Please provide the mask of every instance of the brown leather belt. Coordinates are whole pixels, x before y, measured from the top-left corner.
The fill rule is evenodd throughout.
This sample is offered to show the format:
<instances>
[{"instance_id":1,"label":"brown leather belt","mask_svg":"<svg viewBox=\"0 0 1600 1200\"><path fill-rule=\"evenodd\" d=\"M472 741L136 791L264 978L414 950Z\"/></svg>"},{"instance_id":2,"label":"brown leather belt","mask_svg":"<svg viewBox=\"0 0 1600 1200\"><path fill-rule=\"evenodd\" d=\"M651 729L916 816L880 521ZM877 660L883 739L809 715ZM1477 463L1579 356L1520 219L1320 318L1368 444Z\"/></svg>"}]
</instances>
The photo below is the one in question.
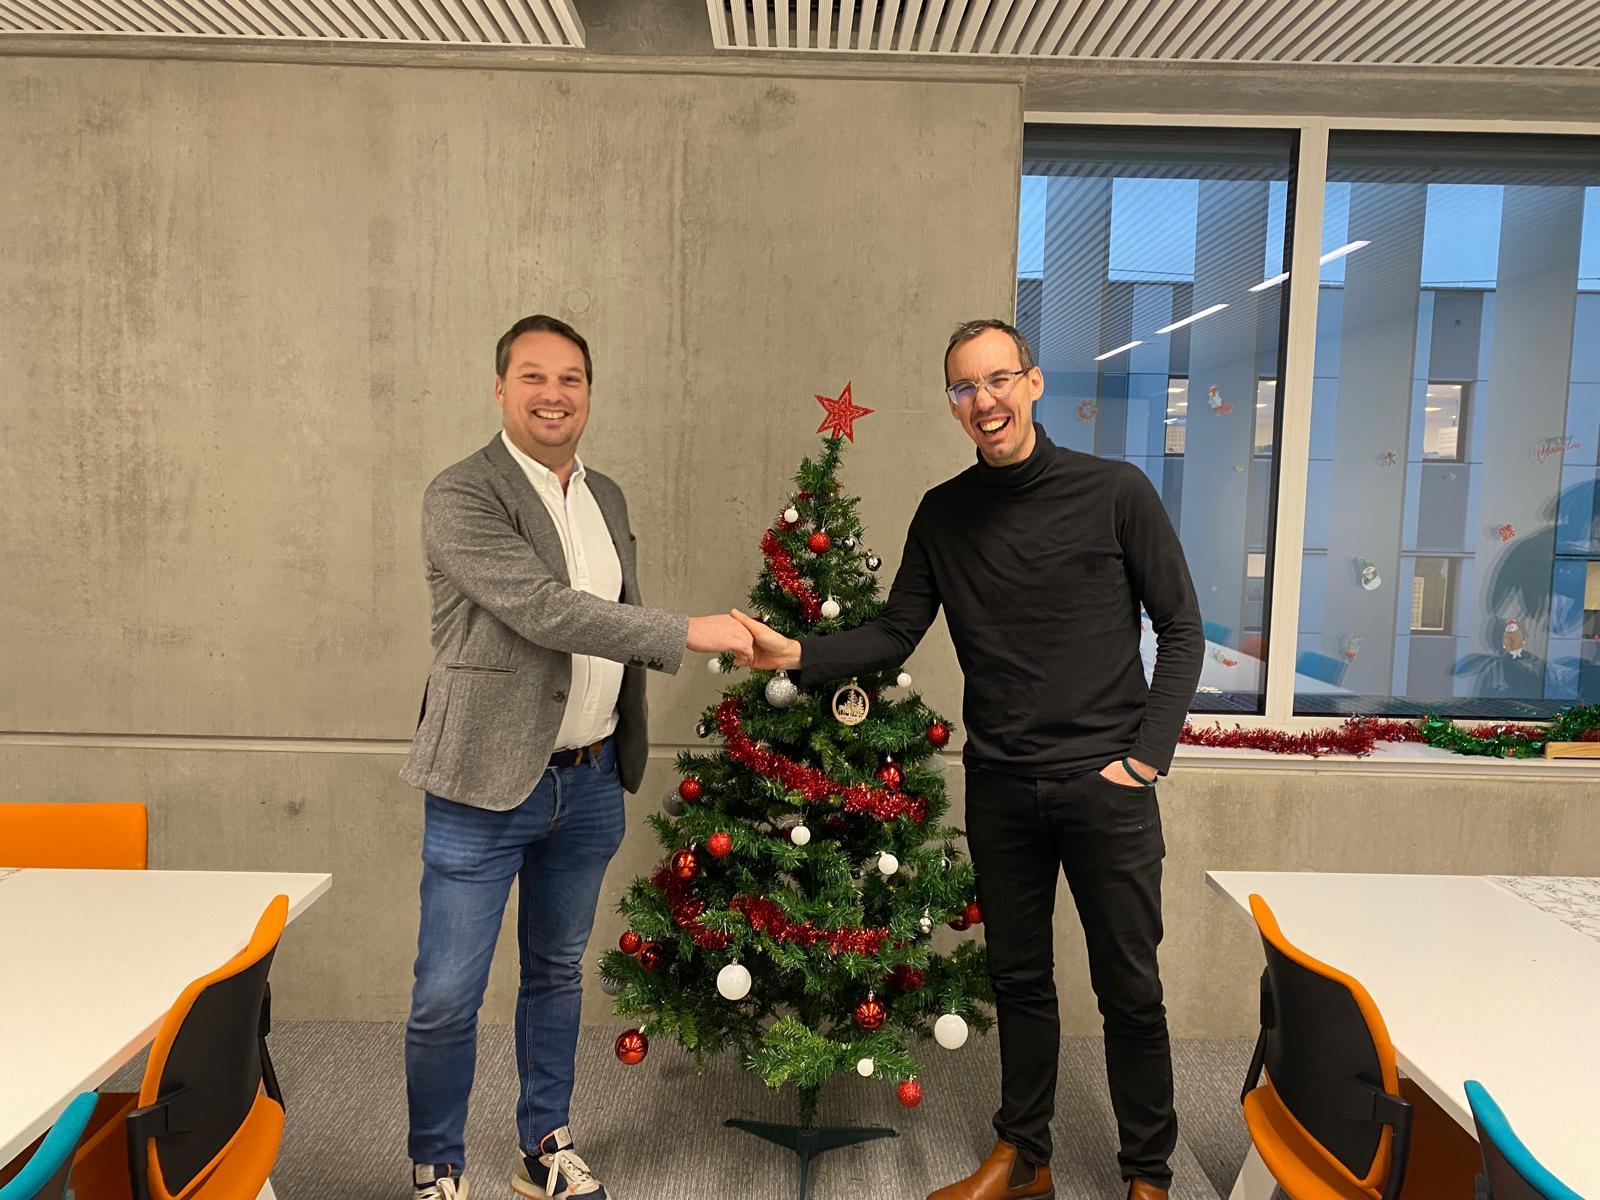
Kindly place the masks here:
<instances>
[{"instance_id":1,"label":"brown leather belt","mask_svg":"<svg viewBox=\"0 0 1600 1200\"><path fill-rule=\"evenodd\" d=\"M549 763L550 767L576 767L599 757L608 739L603 739L590 745L558 751L550 757Z\"/></svg>"}]
</instances>

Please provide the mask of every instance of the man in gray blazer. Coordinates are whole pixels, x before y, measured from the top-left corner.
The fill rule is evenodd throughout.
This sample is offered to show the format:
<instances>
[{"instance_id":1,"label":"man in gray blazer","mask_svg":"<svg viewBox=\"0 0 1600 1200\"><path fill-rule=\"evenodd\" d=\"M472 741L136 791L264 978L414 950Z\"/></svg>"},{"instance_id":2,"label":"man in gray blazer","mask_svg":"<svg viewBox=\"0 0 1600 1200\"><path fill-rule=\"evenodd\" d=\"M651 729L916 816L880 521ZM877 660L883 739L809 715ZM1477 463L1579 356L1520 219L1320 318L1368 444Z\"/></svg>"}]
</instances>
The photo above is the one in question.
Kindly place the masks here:
<instances>
[{"instance_id":1,"label":"man in gray blazer","mask_svg":"<svg viewBox=\"0 0 1600 1200\"><path fill-rule=\"evenodd\" d=\"M495 390L504 428L486 447L442 472L425 491L422 526L435 652L416 735L401 778L426 792L419 946L406 1044L410 1152L416 1200L466 1200L464 1128L475 1063L477 1017L512 880L517 880L521 973L515 1020L520 1091L517 1120L522 1155L511 1184L523 1196L605 1200L605 1189L575 1151L568 1123L582 987L581 968L604 872L624 832L623 790L637 791L648 759L644 670L677 671L685 651L732 652L748 661L750 634L728 615L693 617L640 606L635 545L621 488L576 457L589 410L593 365L585 339L559 319L538 315L518 320L497 344Z\"/></svg>"}]
</instances>

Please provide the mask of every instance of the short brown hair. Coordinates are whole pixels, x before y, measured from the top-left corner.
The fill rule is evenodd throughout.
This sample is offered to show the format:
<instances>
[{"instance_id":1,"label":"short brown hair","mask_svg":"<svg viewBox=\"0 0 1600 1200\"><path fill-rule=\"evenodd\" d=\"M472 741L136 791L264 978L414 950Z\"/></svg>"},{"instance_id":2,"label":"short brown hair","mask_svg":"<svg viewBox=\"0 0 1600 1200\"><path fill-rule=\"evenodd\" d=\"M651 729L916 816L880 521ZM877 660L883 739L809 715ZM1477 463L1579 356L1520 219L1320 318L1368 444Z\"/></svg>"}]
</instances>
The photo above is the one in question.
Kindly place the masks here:
<instances>
[{"instance_id":1,"label":"short brown hair","mask_svg":"<svg viewBox=\"0 0 1600 1200\"><path fill-rule=\"evenodd\" d=\"M997 318L969 320L958 327L950 337L944 357L946 378L948 382L948 360L951 353L960 345L974 339L988 330L998 330L1008 335L1016 345L1020 366L1024 371L1032 369L1036 364L1033 352L1025 336L1014 326Z\"/></svg>"},{"instance_id":2,"label":"short brown hair","mask_svg":"<svg viewBox=\"0 0 1600 1200\"><path fill-rule=\"evenodd\" d=\"M509 367L511 346L518 337L530 332L547 332L559 335L574 343L580 349L583 358L586 378L592 385L593 377L592 357L586 340L571 326L558 318L542 314L535 314L520 319L500 337L496 349L496 376L503 379Z\"/></svg>"}]
</instances>

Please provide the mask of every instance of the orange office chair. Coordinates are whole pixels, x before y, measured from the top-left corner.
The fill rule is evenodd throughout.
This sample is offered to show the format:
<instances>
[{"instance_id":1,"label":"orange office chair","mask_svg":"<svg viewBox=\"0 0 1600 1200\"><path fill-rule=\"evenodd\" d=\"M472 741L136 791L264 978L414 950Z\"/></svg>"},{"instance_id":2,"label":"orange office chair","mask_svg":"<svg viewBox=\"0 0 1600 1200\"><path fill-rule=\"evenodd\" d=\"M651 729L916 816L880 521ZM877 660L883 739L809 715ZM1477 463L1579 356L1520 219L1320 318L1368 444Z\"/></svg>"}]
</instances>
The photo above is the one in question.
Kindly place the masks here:
<instances>
[{"instance_id":1,"label":"orange office chair","mask_svg":"<svg viewBox=\"0 0 1600 1200\"><path fill-rule=\"evenodd\" d=\"M1401 1094L1394 1050L1383 1020L1369 993L1358 981L1306 954L1285 939L1270 908L1259 895L1250 895L1250 905L1264 944L1266 967L1261 980L1261 1031L1241 1097L1251 1140L1269 1171L1292 1200L1398 1200L1405 1182L1412 1137L1413 1107Z\"/></svg>"},{"instance_id":2,"label":"orange office chair","mask_svg":"<svg viewBox=\"0 0 1600 1200\"><path fill-rule=\"evenodd\" d=\"M142 803L0 803L0 867L104 869L145 869L147 865L147 814Z\"/></svg>"},{"instance_id":3,"label":"orange office chair","mask_svg":"<svg viewBox=\"0 0 1600 1200\"><path fill-rule=\"evenodd\" d=\"M96 1187L78 1189L79 1200L100 1200L132 1194L133 1200L254 1200L268 1180L281 1143L285 1117L281 1093L266 1046L270 1022L269 969L288 916L288 898L281 895L270 901L247 947L215 971L191 983L178 998L156 1034L138 1096L102 1097L102 1105L138 1105L125 1115L126 1156L116 1184L93 1172Z\"/></svg>"}]
</instances>

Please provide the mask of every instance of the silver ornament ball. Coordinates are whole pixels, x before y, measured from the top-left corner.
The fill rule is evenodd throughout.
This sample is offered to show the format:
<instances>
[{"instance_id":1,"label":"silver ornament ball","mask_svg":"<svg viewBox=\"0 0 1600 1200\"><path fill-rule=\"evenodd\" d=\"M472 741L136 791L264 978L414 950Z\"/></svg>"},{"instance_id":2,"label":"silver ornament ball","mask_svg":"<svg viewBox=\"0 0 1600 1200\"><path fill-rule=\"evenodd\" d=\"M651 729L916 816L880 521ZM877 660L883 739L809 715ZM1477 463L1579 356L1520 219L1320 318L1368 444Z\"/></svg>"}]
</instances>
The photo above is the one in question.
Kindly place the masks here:
<instances>
[{"instance_id":1,"label":"silver ornament ball","mask_svg":"<svg viewBox=\"0 0 1600 1200\"><path fill-rule=\"evenodd\" d=\"M767 702L776 708L785 709L793 705L798 697L799 690L786 673L780 673L773 676L766 684L765 695Z\"/></svg>"},{"instance_id":2,"label":"silver ornament ball","mask_svg":"<svg viewBox=\"0 0 1600 1200\"><path fill-rule=\"evenodd\" d=\"M876 572L882 567L882 559L876 555L869 555L866 561L866 565L870 571Z\"/></svg>"}]
</instances>

